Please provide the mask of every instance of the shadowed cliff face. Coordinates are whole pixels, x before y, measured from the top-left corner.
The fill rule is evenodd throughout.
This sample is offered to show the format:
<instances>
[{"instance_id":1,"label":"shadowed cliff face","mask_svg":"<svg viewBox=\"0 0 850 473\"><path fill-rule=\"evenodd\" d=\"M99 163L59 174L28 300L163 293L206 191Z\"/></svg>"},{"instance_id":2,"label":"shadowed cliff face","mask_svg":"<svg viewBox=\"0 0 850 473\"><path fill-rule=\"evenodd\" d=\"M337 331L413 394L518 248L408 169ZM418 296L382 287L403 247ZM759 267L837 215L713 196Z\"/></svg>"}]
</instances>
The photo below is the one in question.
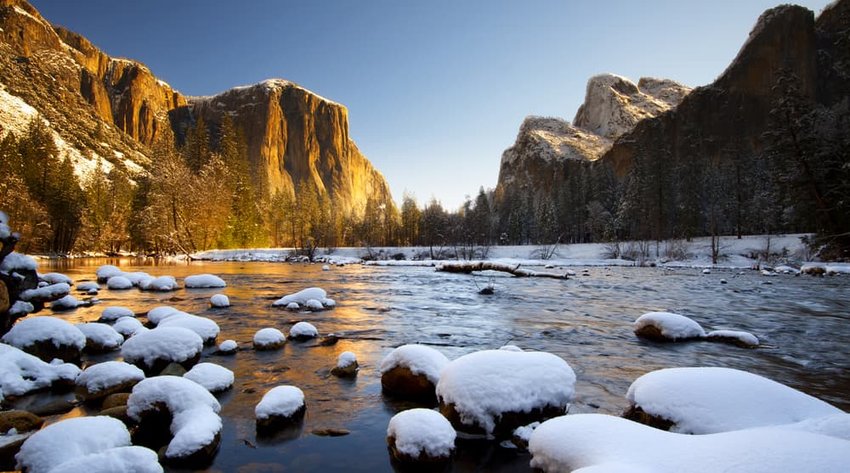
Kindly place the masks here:
<instances>
[{"instance_id":1,"label":"shadowed cliff face","mask_svg":"<svg viewBox=\"0 0 850 473\"><path fill-rule=\"evenodd\" d=\"M806 101L816 102L818 89L817 40L813 13L805 8L794 6L782 6L767 11L761 17L734 61L713 84L695 89L672 112L638 123L633 130L623 135L602 158L601 163L611 166L619 177L625 176L629 172L636 154L645 149L663 149L675 160L686 159L697 146L711 161L725 156L758 154L764 150L765 143L763 135L767 129L770 112L781 92L775 87L780 76L793 76L798 79L799 91ZM699 133L692 132L698 126Z\"/></svg>"},{"instance_id":2,"label":"shadowed cliff face","mask_svg":"<svg viewBox=\"0 0 850 473\"><path fill-rule=\"evenodd\" d=\"M389 189L383 177L359 151L349 136L347 109L286 81L274 80L247 87L239 87L210 98L193 98L191 105L184 96L159 79L143 64L127 59L109 57L79 34L52 25L24 0L0 0L0 48L3 55L0 82L10 93L20 97L50 121L54 129L84 156L101 156L110 159L116 152L144 166L148 163L149 147L165 126L183 131L195 118L203 116L209 125L216 125L225 113L230 114L247 138L252 175L259 179L258 186L270 192L282 190L291 191L301 180L306 180L331 197L340 210L348 214L361 215L370 196L386 203L391 200ZM99 136L91 136L96 129Z\"/></svg>"},{"instance_id":3,"label":"shadowed cliff face","mask_svg":"<svg viewBox=\"0 0 850 473\"><path fill-rule=\"evenodd\" d=\"M255 85L234 88L212 97L190 98L190 107L193 117L200 118L213 127L220 122L225 114L230 115L236 125L244 131L252 163L258 173L264 187L273 193L279 191L292 192L302 179L314 184L321 192L331 195L339 207L361 215L369 197L375 198L383 202L390 198L389 189L383 177L360 152L349 136L347 109L341 105L323 98L293 83L282 80L268 80Z\"/></svg>"},{"instance_id":4,"label":"shadowed cliff face","mask_svg":"<svg viewBox=\"0 0 850 473\"><path fill-rule=\"evenodd\" d=\"M584 165L597 160L609 150L616 139L633 129L635 124L646 118L652 118L673 108L690 92L690 88L667 79L643 78L636 84L623 77L612 74L601 74L588 79L585 99L576 114L573 124L559 118L527 117L521 127L514 145L503 153L500 168L499 179L495 194L497 202L503 200L507 194L530 193L537 199L552 200L559 191Z\"/></svg>"}]
</instances>

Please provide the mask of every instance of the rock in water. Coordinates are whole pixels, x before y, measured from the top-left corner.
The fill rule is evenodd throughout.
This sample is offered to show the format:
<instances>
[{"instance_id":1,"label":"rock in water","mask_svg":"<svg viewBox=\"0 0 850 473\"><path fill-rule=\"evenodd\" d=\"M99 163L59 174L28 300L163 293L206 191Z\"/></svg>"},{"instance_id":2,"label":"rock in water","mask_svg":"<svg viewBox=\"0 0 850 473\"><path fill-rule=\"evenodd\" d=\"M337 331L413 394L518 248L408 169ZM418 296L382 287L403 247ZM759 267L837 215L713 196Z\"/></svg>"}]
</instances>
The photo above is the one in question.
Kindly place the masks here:
<instances>
[{"instance_id":1,"label":"rock in water","mask_svg":"<svg viewBox=\"0 0 850 473\"><path fill-rule=\"evenodd\" d=\"M435 400L435 392L441 369L450 361L444 355L435 349L423 345L409 344L396 348L383 359L380 366L382 387L384 391L394 396L405 399L431 401Z\"/></svg>"},{"instance_id":2,"label":"rock in water","mask_svg":"<svg viewBox=\"0 0 850 473\"><path fill-rule=\"evenodd\" d=\"M387 431L387 441L392 459L399 463L438 469L449 461L455 449L456 433L450 422L437 412L429 409L416 408L403 411L397 414L390 420Z\"/></svg>"}]
</instances>

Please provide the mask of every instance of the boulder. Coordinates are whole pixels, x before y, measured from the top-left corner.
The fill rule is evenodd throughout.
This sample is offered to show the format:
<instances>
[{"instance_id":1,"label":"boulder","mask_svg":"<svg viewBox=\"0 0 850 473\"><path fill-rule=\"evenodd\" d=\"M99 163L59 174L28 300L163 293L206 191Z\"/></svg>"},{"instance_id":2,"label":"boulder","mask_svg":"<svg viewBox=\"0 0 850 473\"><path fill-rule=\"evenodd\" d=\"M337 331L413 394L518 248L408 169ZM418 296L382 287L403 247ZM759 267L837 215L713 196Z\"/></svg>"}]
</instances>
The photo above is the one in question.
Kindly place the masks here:
<instances>
[{"instance_id":1,"label":"boulder","mask_svg":"<svg viewBox=\"0 0 850 473\"><path fill-rule=\"evenodd\" d=\"M668 342L701 339L705 338L706 334L703 328L695 321L685 316L678 314L666 312L652 312L641 315L634 323L634 333L639 337L659 342Z\"/></svg>"},{"instance_id":2,"label":"boulder","mask_svg":"<svg viewBox=\"0 0 850 473\"><path fill-rule=\"evenodd\" d=\"M118 392L105 397L101 406L102 409L109 409L115 407L122 406L126 405L130 395L130 392Z\"/></svg>"},{"instance_id":3,"label":"boulder","mask_svg":"<svg viewBox=\"0 0 850 473\"><path fill-rule=\"evenodd\" d=\"M203 387L187 379L173 376L159 376L146 379L137 384L128 400L128 414L133 421L139 423L134 435L134 443L157 449L167 444L162 455L165 462L178 468L203 469L211 463L218 449L221 437L222 421L218 414L221 408L217 400Z\"/></svg>"},{"instance_id":4,"label":"boulder","mask_svg":"<svg viewBox=\"0 0 850 473\"><path fill-rule=\"evenodd\" d=\"M110 352L119 349L124 340L123 335L119 334L111 325L93 322L78 324L75 326L83 333L86 338L86 344L84 350L86 353L99 354Z\"/></svg>"},{"instance_id":5,"label":"boulder","mask_svg":"<svg viewBox=\"0 0 850 473\"><path fill-rule=\"evenodd\" d=\"M125 342L122 347L121 353L125 361L141 368L148 374L159 373L171 363L179 363L184 369L189 369L199 361L204 343L200 336L187 328L177 327L159 327L155 329L138 333ZM127 318L127 320L136 320Z\"/></svg>"},{"instance_id":6,"label":"boulder","mask_svg":"<svg viewBox=\"0 0 850 473\"><path fill-rule=\"evenodd\" d=\"M426 467L430 470L437 470L447 465L455 449L456 432L450 423L439 413L429 409L416 408L403 411L397 414L390 420L387 431L387 442L392 460L404 466Z\"/></svg>"},{"instance_id":7,"label":"boulder","mask_svg":"<svg viewBox=\"0 0 850 473\"><path fill-rule=\"evenodd\" d=\"M516 428L565 414L574 395L575 375L571 367L560 357L544 352L493 350L485 350L465 355L447 364L442 370L436 391L441 413L447 418L458 431L471 435L481 435L499 438L509 438Z\"/></svg>"},{"instance_id":8,"label":"boulder","mask_svg":"<svg viewBox=\"0 0 850 473\"><path fill-rule=\"evenodd\" d=\"M31 437L36 432L27 432L18 434L0 437L0 471L16 471L16 465L17 463L16 456L27 439Z\"/></svg>"},{"instance_id":9,"label":"boulder","mask_svg":"<svg viewBox=\"0 0 850 473\"><path fill-rule=\"evenodd\" d=\"M16 347L47 362L57 358L69 362L79 362L82 351L86 343L86 338L80 330L73 325L61 319L53 317L31 317L22 320L15 324L9 332L2 337L3 342Z\"/></svg>"},{"instance_id":10,"label":"boulder","mask_svg":"<svg viewBox=\"0 0 850 473\"><path fill-rule=\"evenodd\" d=\"M331 374L338 377L356 377L359 366L355 354L349 351L347 351L340 354L338 358L337 365L331 370Z\"/></svg>"},{"instance_id":11,"label":"boulder","mask_svg":"<svg viewBox=\"0 0 850 473\"><path fill-rule=\"evenodd\" d=\"M0 313L6 312L10 307L10 303L9 294L6 286L4 282L0 279Z\"/></svg>"},{"instance_id":12,"label":"boulder","mask_svg":"<svg viewBox=\"0 0 850 473\"><path fill-rule=\"evenodd\" d=\"M276 350L282 348L286 342L286 338L280 330L273 328L263 328L256 332L253 338L253 343L254 349L259 351Z\"/></svg>"},{"instance_id":13,"label":"boulder","mask_svg":"<svg viewBox=\"0 0 850 473\"><path fill-rule=\"evenodd\" d=\"M42 418L29 412L21 410L11 410L7 411L0 411L0 434L7 434L12 429L19 433L27 432L39 429L44 422Z\"/></svg>"},{"instance_id":14,"label":"boulder","mask_svg":"<svg viewBox=\"0 0 850 473\"><path fill-rule=\"evenodd\" d=\"M298 423L303 419L306 409L303 392L295 386L277 386L266 393L255 409L256 427L259 434L266 435Z\"/></svg>"},{"instance_id":15,"label":"boulder","mask_svg":"<svg viewBox=\"0 0 850 473\"><path fill-rule=\"evenodd\" d=\"M108 361L90 366L77 377L75 393L77 399L89 403L97 402L108 396L118 393L130 392L135 385L146 377L140 368L124 362L114 361Z\"/></svg>"},{"instance_id":16,"label":"boulder","mask_svg":"<svg viewBox=\"0 0 850 473\"><path fill-rule=\"evenodd\" d=\"M406 399L431 401L435 400L435 390L440 375L440 371L449 361L443 354L432 348L423 345L409 344L398 347L387 355L380 364L382 391L397 397Z\"/></svg>"}]
</instances>

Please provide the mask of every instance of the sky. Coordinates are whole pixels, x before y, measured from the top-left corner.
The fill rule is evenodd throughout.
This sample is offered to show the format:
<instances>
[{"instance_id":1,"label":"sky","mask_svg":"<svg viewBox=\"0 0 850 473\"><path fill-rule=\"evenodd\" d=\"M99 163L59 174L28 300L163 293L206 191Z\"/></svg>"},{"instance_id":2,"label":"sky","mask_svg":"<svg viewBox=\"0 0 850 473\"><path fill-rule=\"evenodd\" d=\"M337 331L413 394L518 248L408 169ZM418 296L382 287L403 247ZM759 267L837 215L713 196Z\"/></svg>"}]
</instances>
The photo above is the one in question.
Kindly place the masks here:
<instances>
[{"instance_id":1,"label":"sky","mask_svg":"<svg viewBox=\"0 0 850 473\"><path fill-rule=\"evenodd\" d=\"M694 87L711 83L734 58L760 14L781 0L643 0L621 1L515 0L312 0L296 1L272 0L182 0L106 1L30 0L48 20L82 34L108 54L143 61L158 76L185 95L208 95L271 78L285 78L348 107L351 138L388 181L397 202L407 190L423 205L433 197L452 211L483 188L496 187L501 153L514 143L519 126L528 115L557 116L571 121L583 100L588 77L609 71L637 81L641 76L666 77ZM797 2L819 14L828 0L808 0Z\"/></svg>"}]
</instances>

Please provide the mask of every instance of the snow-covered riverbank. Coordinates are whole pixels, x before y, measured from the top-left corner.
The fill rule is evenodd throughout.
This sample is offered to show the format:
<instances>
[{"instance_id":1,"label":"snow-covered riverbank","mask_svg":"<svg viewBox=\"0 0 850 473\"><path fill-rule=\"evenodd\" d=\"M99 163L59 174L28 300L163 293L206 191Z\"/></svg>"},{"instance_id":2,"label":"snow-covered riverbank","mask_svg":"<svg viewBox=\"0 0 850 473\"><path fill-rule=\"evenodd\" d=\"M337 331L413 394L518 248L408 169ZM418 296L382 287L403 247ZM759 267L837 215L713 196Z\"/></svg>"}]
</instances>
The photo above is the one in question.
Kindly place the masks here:
<instances>
[{"instance_id":1,"label":"snow-covered riverbank","mask_svg":"<svg viewBox=\"0 0 850 473\"><path fill-rule=\"evenodd\" d=\"M803 234L775 236L745 236L739 240L734 235L720 238L718 264L712 264L710 237L698 238L688 242L681 240L670 242L625 242L619 244L619 254L624 255L631 253L631 257L614 257L617 249L610 243L510 246L476 247L476 259L512 265L533 266L630 266L655 264L660 266L740 269L789 264L796 268L812 259L808 249L801 239ZM372 248L349 247L318 251L314 260L334 264L361 264L384 266L435 266L446 260L430 258L431 250L427 247L392 247ZM259 261L268 262L287 261L295 252L290 248L211 250L192 254L193 259L213 261ZM456 260L454 247L435 248L434 253L450 254ZM830 264L841 272L850 271L845 264ZM768 249L771 257L764 259Z\"/></svg>"}]
</instances>

